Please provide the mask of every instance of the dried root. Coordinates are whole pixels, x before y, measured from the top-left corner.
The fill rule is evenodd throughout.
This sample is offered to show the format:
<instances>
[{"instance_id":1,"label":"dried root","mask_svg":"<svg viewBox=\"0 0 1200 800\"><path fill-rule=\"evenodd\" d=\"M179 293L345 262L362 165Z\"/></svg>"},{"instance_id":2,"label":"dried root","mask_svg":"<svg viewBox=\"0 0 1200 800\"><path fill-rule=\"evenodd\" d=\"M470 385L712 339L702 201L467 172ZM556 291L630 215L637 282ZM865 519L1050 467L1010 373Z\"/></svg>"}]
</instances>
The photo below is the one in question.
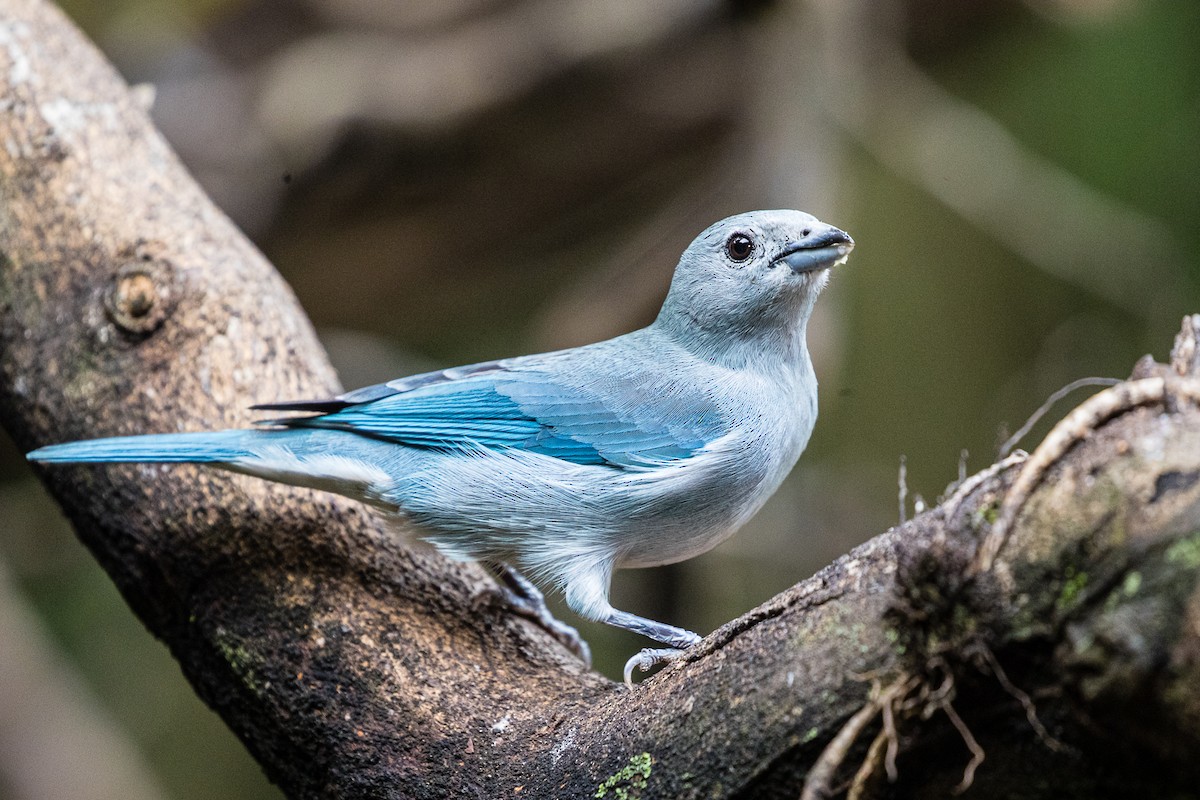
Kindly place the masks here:
<instances>
[{"instance_id":1,"label":"dried root","mask_svg":"<svg viewBox=\"0 0 1200 800\"><path fill-rule=\"evenodd\" d=\"M846 722L821 753L807 774L800 800L821 800L834 796L833 782L837 773L846 761L852 748L866 727L887 707L892 715L890 706L906 696L920 682L916 678L903 675L884 690L876 683L866 704ZM872 780L876 768L868 766L874 758L869 749L867 757L858 770L850 789L860 797ZM887 737L887 726L879 735ZM874 743L871 749L876 750Z\"/></svg>"},{"instance_id":2,"label":"dried root","mask_svg":"<svg viewBox=\"0 0 1200 800\"><path fill-rule=\"evenodd\" d=\"M1025 712L1027 720L1041 741L1051 750L1055 752L1063 752L1068 750L1067 746L1049 732L1038 716L1035 704L1029 695L1011 682L990 648L981 644L977 650L983 658L989 670L1004 690L1021 704Z\"/></svg>"},{"instance_id":3,"label":"dried root","mask_svg":"<svg viewBox=\"0 0 1200 800\"><path fill-rule=\"evenodd\" d=\"M972 786L977 771L986 758L986 753L953 705L956 696L957 682L952 666L942 655L934 655L926 663L924 676L903 674L884 689L873 676L863 676L874 681L868 701L841 728L820 754L807 775L800 800L815 800L833 797L842 790L835 782L856 744L878 716L882 722L847 788L847 800L865 800L873 795L883 780L893 783L899 778L896 762L900 745L898 719L930 719L938 713L944 714L959 734L971 756L953 793L960 794ZM991 650L980 641L962 651L963 660L991 674L1005 691L1020 703L1032 729L1046 746L1057 753L1070 749L1050 733L1038 717L1036 707L1030 695L1013 684Z\"/></svg>"},{"instance_id":4,"label":"dried root","mask_svg":"<svg viewBox=\"0 0 1200 800\"><path fill-rule=\"evenodd\" d=\"M899 749L899 738L896 721L898 716L928 719L939 711L945 714L959 733L972 756L964 771L963 779L954 791L959 794L971 786L976 771L985 759L985 752L951 703L955 694L955 680L944 661L935 658L944 677L941 682L935 686L916 676L901 676L885 689L875 683L869 701L846 722L821 753L807 775L800 800L821 800L835 796L834 781L859 738L877 716L882 716L881 728L874 738L848 787L847 800L865 800L883 777L892 783L898 779L896 760Z\"/></svg>"},{"instance_id":5,"label":"dried root","mask_svg":"<svg viewBox=\"0 0 1200 800\"><path fill-rule=\"evenodd\" d=\"M887 729L879 731L869 748L867 754L855 775L847 793L847 800L866 800L870 797L884 764L889 743Z\"/></svg>"},{"instance_id":6,"label":"dried root","mask_svg":"<svg viewBox=\"0 0 1200 800\"><path fill-rule=\"evenodd\" d=\"M1020 441L1055 404L1077 389L1089 386L1114 386L1122 382L1120 379L1100 377L1087 377L1078 379L1055 391L1027 420L1023 426L999 447L998 457L1002 459L1006 457Z\"/></svg>"},{"instance_id":7,"label":"dried root","mask_svg":"<svg viewBox=\"0 0 1200 800\"><path fill-rule=\"evenodd\" d=\"M954 709L952 704L946 699L938 706L947 716L962 737L966 745L972 754L972 758L965 769L962 780L954 790L954 794L960 794L968 789L973 783L975 773L986 757L985 752L974 737L968 727Z\"/></svg>"},{"instance_id":8,"label":"dried root","mask_svg":"<svg viewBox=\"0 0 1200 800\"><path fill-rule=\"evenodd\" d=\"M1144 405L1161 404L1169 406L1181 398L1200 403L1200 379L1169 376L1128 381L1094 395L1075 409L1056 425L1025 463L1009 491L1001 508L998 519L984 538L968 573L974 575L991 570L997 556L1007 540L1017 516L1050 469L1073 447L1111 418Z\"/></svg>"},{"instance_id":9,"label":"dried root","mask_svg":"<svg viewBox=\"0 0 1200 800\"><path fill-rule=\"evenodd\" d=\"M1008 468L1022 462L1028 458L1028 453L1018 450L976 474L957 483L954 493L942 504L946 519L952 518L957 512L964 500L980 486Z\"/></svg>"},{"instance_id":10,"label":"dried root","mask_svg":"<svg viewBox=\"0 0 1200 800\"><path fill-rule=\"evenodd\" d=\"M964 770L963 778L953 793L960 794L972 785L976 771L985 759L985 752L954 708L952 703L955 695L956 680L945 661L938 656L930 661L931 668L935 666L943 671L944 676L942 681L936 688L929 684L923 685L904 705L905 710L912 708L918 709L922 718L928 719L939 711L945 714L959 733L972 756Z\"/></svg>"}]
</instances>

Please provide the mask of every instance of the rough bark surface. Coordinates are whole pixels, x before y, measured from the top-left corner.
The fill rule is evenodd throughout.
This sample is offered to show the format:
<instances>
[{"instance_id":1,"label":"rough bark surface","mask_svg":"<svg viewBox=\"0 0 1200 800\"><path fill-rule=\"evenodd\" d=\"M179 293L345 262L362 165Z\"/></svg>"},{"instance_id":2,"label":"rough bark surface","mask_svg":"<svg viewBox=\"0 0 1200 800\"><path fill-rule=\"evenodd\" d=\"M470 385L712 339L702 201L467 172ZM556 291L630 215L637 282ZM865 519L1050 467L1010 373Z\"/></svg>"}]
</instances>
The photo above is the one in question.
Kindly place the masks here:
<instances>
[{"instance_id":1,"label":"rough bark surface","mask_svg":"<svg viewBox=\"0 0 1200 800\"><path fill-rule=\"evenodd\" d=\"M43 470L41 476L139 617L169 645L195 689L226 721L289 797L787 798L828 795L941 797L961 781L975 748L987 754L969 793L980 797L1147 796L1194 791L1200 730L1200 419L1193 382L1196 320L1188 320L1172 368L1142 364L1140 377L1163 377L1160 397L1105 413L1040 474L989 570L976 570L978 544L996 524L1020 458L981 475L943 505L870 541L805 582L712 634L683 660L630 692L585 669L543 633L504 609L481 572L406 545L373 514L346 500L191 467L125 466ZM88 436L244 425L250 403L333 393L337 383L299 306L275 272L192 182L113 69L55 8L39 0L0 0L0 420L22 448Z\"/></svg>"}]
</instances>

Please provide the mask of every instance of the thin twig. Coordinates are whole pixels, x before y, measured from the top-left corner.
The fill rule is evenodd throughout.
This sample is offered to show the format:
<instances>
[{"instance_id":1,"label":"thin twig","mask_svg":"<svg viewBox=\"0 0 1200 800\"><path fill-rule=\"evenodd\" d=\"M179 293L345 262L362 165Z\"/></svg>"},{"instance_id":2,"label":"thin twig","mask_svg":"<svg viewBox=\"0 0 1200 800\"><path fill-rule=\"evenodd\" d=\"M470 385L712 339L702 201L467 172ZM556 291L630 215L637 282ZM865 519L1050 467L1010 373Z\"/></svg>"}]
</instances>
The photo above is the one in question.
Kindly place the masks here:
<instances>
[{"instance_id":1,"label":"thin twig","mask_svg":"<svg viewBox=\"0 0 1200 800\"><path fill-rule=\"evenodd\" d=\"M1076 380L1055 391L999 449L997 458L1004 458L1016 445L1058 401L1077 389L1087 386L1112 386L1122 383L1121 379L1098 377L1085 377Z\"/></svg>"}]
</instances>

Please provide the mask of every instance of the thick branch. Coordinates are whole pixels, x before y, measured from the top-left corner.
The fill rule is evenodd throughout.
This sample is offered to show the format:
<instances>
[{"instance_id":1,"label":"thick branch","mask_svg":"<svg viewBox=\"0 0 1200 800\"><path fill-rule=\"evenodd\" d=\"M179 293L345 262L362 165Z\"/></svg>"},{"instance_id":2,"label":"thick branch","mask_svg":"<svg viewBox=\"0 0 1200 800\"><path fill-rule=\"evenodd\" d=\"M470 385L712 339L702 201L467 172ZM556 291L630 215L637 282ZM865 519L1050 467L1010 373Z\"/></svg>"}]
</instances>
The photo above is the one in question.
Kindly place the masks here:
<instances>
[{"instance_id":1,"label":"thick branch","mask_svg":"<svg viewBox=\"0 0 1200 800\"><path fill-rule=\"evenodd\" d=\"M594 797L600 791L645 797L796 797L806 771L871 696L905 748L898 765L906 790L933 792L956 784L969 757L950 718L978 732L991 761L1053 764L1043 779L1047 795L1084 776L1102 775L1110 721L1136 732L1142 780L1163 782L1175 750L1158 745L1169 739L1185 752L1200 740L1195 579L1200 563L1200 411L1166 398L1111 421L1049 467L987 572L968 578L980 533L988 529L1013 470L998 470L951 503L874 539L812 578L709 636L689 657L631 693L584 669L541 632L503 609L478 571L408 547L366 510L336 498L192 468L149 466L57 469L41 475L137 614L170 646L197 692L219 712L278 783L293 797ZM0 0L0 255L0 418L22 447L86 436L241 425L252 402L330 393L336 382L296 301L267 263L196 188L112 70L56 10L36 0ZM1050 725L1076 749L1070 756L1042 747L1006 685L1030 690ZM844 757L822 759L824 771L850 780L868 742L843 734ZM984 765L976 786L1002 794L1006 772ZM853 784L870 785L868 769Z\"/></svg>"}]
</instances>

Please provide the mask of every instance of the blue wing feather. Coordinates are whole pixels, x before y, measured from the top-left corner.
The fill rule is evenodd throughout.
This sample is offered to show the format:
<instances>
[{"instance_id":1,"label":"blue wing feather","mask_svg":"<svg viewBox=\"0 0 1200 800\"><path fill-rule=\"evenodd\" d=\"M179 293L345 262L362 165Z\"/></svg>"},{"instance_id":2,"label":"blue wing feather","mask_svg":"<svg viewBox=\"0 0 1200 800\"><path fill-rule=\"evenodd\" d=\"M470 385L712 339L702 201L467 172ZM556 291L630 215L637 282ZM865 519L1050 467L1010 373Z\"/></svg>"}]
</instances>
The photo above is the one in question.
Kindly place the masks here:
<instances>
[{"instance_id":1,"label":"blue wing feather","mask_svg":"<svg viewBox=\"0 0 1200 800\"><path fill-rule=\"evenodd\" d=\"M662 393L661 381L624 379L630 385L602 386L606 378L572 381L539 369L523 368L520 360L485 363L419 375L350 392L328 402L331 413L279 421L287 426L337 428L414 447L450 450L509 448L544 454L577 464L642 467L690 456L720 434L721 422L715 408L702 398L665 397L663 403L649 402L648 392Z\"/></svg>"}]
</instances>

